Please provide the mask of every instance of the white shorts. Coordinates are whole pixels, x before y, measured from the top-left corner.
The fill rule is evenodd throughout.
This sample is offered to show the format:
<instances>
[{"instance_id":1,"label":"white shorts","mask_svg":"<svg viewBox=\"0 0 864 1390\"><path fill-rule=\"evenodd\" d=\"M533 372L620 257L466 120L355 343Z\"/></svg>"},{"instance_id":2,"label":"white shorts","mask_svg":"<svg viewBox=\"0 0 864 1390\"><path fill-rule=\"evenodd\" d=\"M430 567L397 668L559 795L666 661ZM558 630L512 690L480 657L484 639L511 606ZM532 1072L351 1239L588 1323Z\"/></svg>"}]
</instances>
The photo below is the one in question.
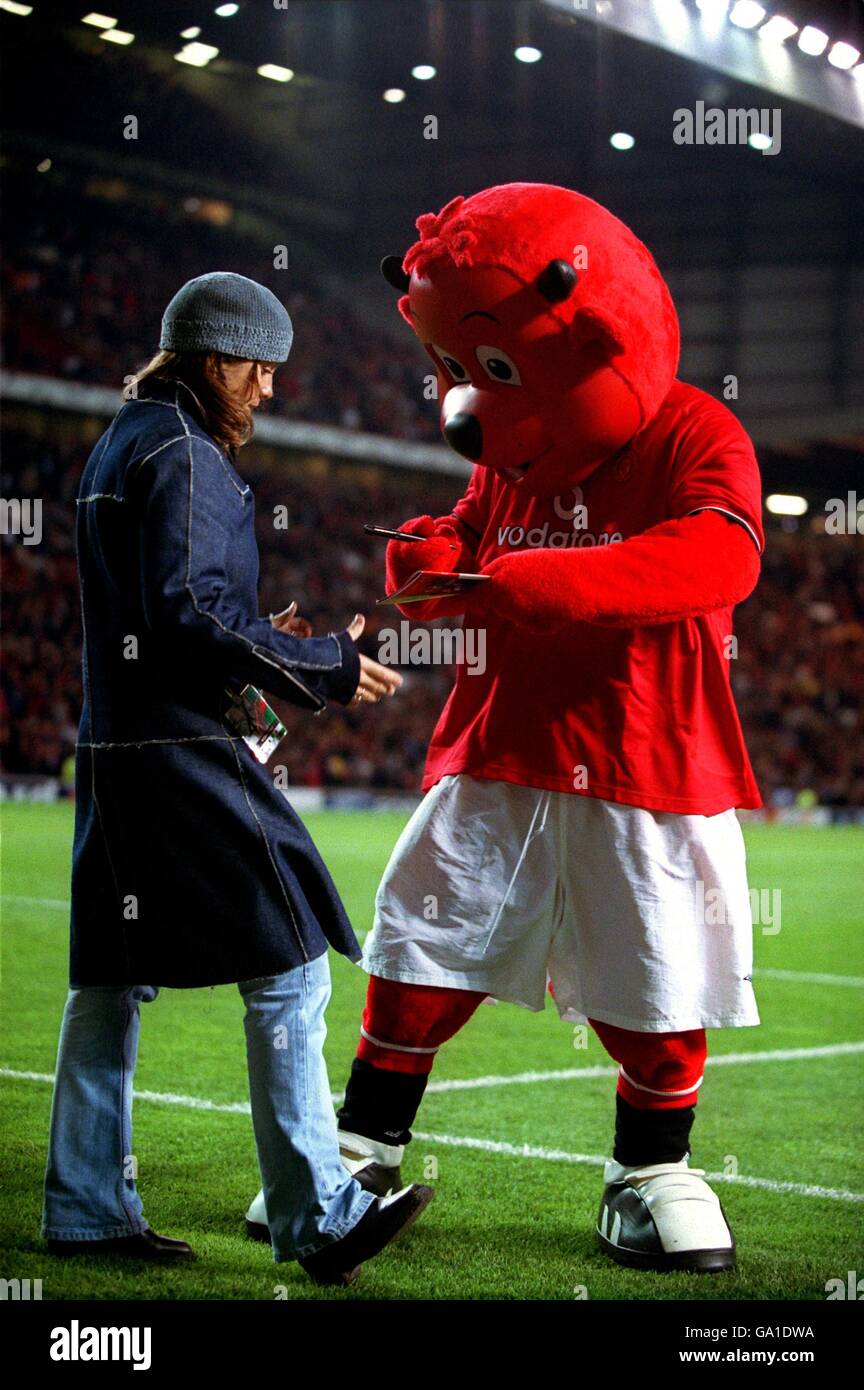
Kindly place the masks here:
<instances>
[{"instance_id":1,"label":"white shorts","mask_svg":"<svg viewBox=\"0 0 864 1390\"><path fill-rule=\"evenodd\" d=\"M733 809L711 817L650 811L593 798L461 775L444 777L422 800L396 844L379 889L373 928L366 939L362 964L369 973L393 980L469 989L537 1011L543 1010L549 980L561 1018L579 1023L591 1018L637 1031L658 1032L759 1025L752 980L752 926L743 837Z\"/></svg>"}]
</instances>

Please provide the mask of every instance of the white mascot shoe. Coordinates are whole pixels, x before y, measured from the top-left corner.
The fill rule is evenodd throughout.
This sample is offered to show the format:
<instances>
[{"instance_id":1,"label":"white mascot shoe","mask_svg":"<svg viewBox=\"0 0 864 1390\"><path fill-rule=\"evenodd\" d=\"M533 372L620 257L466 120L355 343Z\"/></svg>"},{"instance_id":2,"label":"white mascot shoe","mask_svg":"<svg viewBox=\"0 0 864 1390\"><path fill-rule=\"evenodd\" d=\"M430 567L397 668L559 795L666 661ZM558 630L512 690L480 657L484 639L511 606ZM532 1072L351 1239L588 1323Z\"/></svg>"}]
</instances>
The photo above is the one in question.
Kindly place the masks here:
<instances>
[{"instance_id":1,"label":"white mascot shoe","mask_svg":"<svg viewBox=\"0 0 864 1390\"><path fill-rule=\"evenodd\" d=\"M270 1237L263 1191L259 1191L247 1210L245 1219L247 1234L251 1239L269 1243Z\"/></svg>"},{"instance_id":2,"label":"white mascot shoe","mask_svg":"<svg viewBox=\"0 0 864 1390\"><path fill-rule=\"evenodd\" d=\"M341 1158L344 1166L361 1185L380 1196L386 1196L403 1188L400 1166L405 1150L405 1145L390 1145L339 1129L338 1134Z\"/></svg>"},{"instance_id":3,"label":"white mascot shoe","mask_svg":"<svg viewBox=\"0 0 864 1390\"><path fill-rule=\"evenodd\" d=\"M722 1272L736 1268L735 1240L716 1194L703 1179L705 1170L688 1168L689 1153L680 1161L628 1167L609 1159L604 1168L604 1190L596 1228L600 1246L613 1259L623 1265L660 1271Z\"/></svg>"},{"instance_id":4,"label":"white mascot shoe","mask_svg":"<svg viewBox=\"0 0 864 1390\"><path fill-rule=\"evenodd\" d=\"M397 1146L387 1145L340 1129L338 1135L343 1165L361 1186L381 1197L400 1192L403 1186L400 1167L405 1145ZM270 1237L263 1191L259 1191L246 1212L246 1234L253 1240L269 1243Z\"/></svg>"}]
</instances>

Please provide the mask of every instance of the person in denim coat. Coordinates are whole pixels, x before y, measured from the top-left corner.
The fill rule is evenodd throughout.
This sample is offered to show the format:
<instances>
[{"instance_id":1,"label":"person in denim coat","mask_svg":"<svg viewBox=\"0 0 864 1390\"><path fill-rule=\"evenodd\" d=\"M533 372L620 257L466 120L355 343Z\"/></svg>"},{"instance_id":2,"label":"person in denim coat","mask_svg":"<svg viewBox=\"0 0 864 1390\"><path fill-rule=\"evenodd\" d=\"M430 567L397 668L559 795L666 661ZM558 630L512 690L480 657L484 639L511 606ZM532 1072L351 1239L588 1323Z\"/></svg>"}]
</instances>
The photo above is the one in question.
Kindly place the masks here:
<instances>
[{"instance_id":1,"label":"person in denim coat","mask_svg":"<svg viewBox=\"0 0 864 1390\"><path fill-rule=\"evenodd\" d=\"M288 313L271 292L242 276L219 271L187 283L166 309L158 355L127 387L125 403L94 448L80 481L76 545L82 598L84 699L77 748L69 993L61 1032L45 1187L43 1230L53 1253L109 1252L162 1259L190 1258L191 1249L150 1231L132 1175L131 1100L141 1003L155 998L160 987L187 988L237 982L243 995L253 1121L275 1260L299 1258L313 1277L341 1283L425 1206L432 1191L415 1187L384 1205L341 1166L323 1052L324 1009L330 993L327 944L356 962L362 954L338 893L306 829L227 714L247 683L310 711L394 695L401 678L357 652L362 616L343 631L316 638L291 608L274 620L258 614L253 492L234 466L237 450L251 434L251 411L272 393L273 371L289 353L293 331Z\"/></svg>"}]
</instances>

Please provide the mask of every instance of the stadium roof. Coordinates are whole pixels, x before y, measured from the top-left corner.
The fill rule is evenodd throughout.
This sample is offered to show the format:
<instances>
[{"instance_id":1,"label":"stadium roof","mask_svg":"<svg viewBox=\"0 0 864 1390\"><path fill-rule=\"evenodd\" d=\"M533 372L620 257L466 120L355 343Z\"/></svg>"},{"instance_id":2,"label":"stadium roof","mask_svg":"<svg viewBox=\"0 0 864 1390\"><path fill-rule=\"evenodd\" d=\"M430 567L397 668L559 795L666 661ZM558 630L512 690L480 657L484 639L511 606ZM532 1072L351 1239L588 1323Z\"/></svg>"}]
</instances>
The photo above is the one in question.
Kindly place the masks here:
<instances>
[{"instance_id":1,"label":"stadium roof","mask_svg":"<svg viewBox=\"0 0 864 1390\"><path fill-rule=\"evenodd\" d=\"M8 157L51 158L55 167L95 168L247 205L307 242L313 254L340 258L348 269L368 266L370 246L384 253L407 246L417 214L490 183L523 178L570 184L595 195L626 216L649 242L654 220L673 207L676 234L658 250L683 264L696 249L688 230L691 210L710 197L763 198L782 188L822 203L830 221L841 192L860 229L862 133L854 124L808 105L783 100L783 158L765 159L752 149L675 147L670 140L671 112L700 100L730 106L776 106L778 96L584 17L582 0L570 0L572 15L555 0L244 0L235 6L203 0L111 0L94 17L114 21L105 29L83 21L89 9L66 0L34 0L30 16L14 13L0 3L0 36L6 49L4 111ZM782 11L862 48L859 0L791 0ZM643 0L646 8L682 6L695 22L699 0ZM859 93L864 63L858 73L831 72L851 95ZM616 130L633 135L635 148L619 152L608 141ZM513 53L520 45L537 47L541 61L518 62ZM288 81L258 75L265 63L293 73ZM123 120L137 116L137 139L124 138ZM191 50L192 63L175 58L193 43L219 51ZM419 63L436 69L431 80L411 76ZM428 116L437 118L437 139L428 139ZM383 100L384 92L405 92L404 100ZM795 54L790 62L824 63Z\"/></svg>"}]
</instances>

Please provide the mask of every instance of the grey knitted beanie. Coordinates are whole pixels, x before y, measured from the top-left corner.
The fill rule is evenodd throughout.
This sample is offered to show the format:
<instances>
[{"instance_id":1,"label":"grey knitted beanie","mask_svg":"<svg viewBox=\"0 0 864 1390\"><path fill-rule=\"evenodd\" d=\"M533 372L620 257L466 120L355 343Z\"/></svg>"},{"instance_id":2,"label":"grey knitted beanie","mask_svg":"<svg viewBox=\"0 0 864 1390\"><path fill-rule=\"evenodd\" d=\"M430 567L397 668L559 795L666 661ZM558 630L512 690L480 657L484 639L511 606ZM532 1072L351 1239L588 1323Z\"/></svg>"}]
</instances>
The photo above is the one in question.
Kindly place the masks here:
<instances>
[{"instance_id":1,"label":"grey knitted beanie","mask_svg":"<svg viewBox=\"0 0 864 1390\"><path fill-rule=\"evenodd\" d=\"M163 315L159 347L168 351L211 351L254 361L284 362L289 354L293 337L293 327L288 312L271 291L253 280L233 272L211 272L188 281L172 298Z\"/></svg>"}]
</instances>

